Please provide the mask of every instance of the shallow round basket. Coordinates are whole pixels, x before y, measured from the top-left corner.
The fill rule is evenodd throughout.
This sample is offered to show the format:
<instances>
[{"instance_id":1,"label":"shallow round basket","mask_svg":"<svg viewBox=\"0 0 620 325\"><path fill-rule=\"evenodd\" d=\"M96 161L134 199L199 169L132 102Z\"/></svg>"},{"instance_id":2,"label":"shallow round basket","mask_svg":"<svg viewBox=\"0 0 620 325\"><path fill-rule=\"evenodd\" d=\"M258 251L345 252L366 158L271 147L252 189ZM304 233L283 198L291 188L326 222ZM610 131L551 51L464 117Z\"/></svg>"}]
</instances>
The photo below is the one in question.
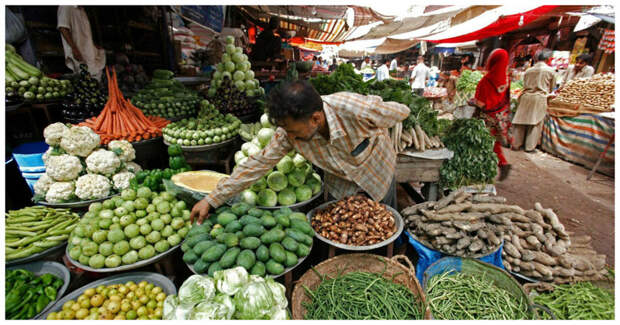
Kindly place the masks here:
<instances>
[{"instance_id":1,"label":"shallow round basket","mask_svg":"<svg viewBox=\"0 0 620 325\"><path fill-rule=\"evenodd\" d=\"M121 194L113 194L115 195L111 195L104 198L92 200L64 203L50 203L43 201L41 201L37 202L37 204L52 208L79 208L88 207L90 204L98 202L102 202L113 197L120 195Z\"/></svg>"},{"instance_id":2,"label":"shallow round basket","mask_svg":"<svg viewBox=\"0 0 620 325\"><path fill-rule=\"evenodd\" d=\"M166 277L160 274L149 272L134 272L130 273L120 274L105 278L88 284L72 292L57 302L42 315L36 319L46 319L50 313L60 311L65 303L70 300L76 300L86 289L93 288L103 285L123 284L132 281L138 283L142 281L146 281L162 288L163 292L167 295L172 295L177 293L176 287L172 281Z\"/></svg>"},{"instance_id":3,"label":"shallow round basket","mask_svg":"<svg viewBox=\"0 0 620 325\"><path fill-rule=\"evenodd\" d=\"M396 228L396 232L392 236L381 242L371 245L362 246L358 246L348 245L332 241L322 236L315 230L315 236L322 241L328 244L345 250L356 251L368 251L383 247L391 243L397 239L403 231L404 227L404 222L401 215L397 211L390 207L386 205L384 205L392 214L394 218ZM323 210L329 205L338 201L331 201L323 204L315 208L308 212L307 217L308 222L312 225L312 220L317 211Z\"/></svg>"},{"instance_id":4,"label":"shallow round basket","mask_svg":"<svg viewBox=\"0 0 620 325\"><path fill-rule=\"evenodd\" d=\"M58 245L54 247L49 248L45 250L31 255L27 257L8 261L6 261L5 266L10 267L8 266L13 266L31 262L42 259L53 254L62 252L67 244L67 240Z\"/></svg>"},{"instance_id":5,"label":"shallow round basket","mask_svg":"<svg viewBox=\"0 0 620 325\"><path fill-rule=\"evenodd\" d=\"M431 316L430 311L426 305L426 299L421 287L415 275L415 270L408 258L402 255L397 255L390 259L378 255L362 253L355 253L336 256L321 263L309 270L297 281L291 297L292 318L296 320L303 320L306 313L306 310L302 303L309 303L310 299L305 292L304 286L311 290L315 290L321 284L321 279L314 270L323 275L332 277L353 272L360 272L383 273L383 277L406 287L416 296L423 307L424 311L424 319L430 319ZM408 268L402 265L399 260L405 261L408 265Z\"/></svg>"},{"instance_id":6,"label":"shallow round basket","mask_svg":"<svg viewBox=\"0 0 620 325\"><path fill-rule=\"evenodd\" d=\"M66 257L72 264L81 269L95 273L107 273L125 271L131 270L146 266L157 262L172 253L176 249L182 245L180 244L172 247L166 251L150 258L145 260L141 260L135 263L128 265L123 265L118 267L112 268L101 268L97 269L80 263L74 260L70 257L68 247L66 251Z\"/></svg>"},{"instance_id":7,"label":"shallow round basket","mask_svg":"<svg viewBox=\"0 0 620 325\"><path fill-rule=\"evenodd\" d=\"M181 146L182 150L185 152L201 152L208 151L219 148L228 146L230 144L236 141L239 137L238 135L237 135L232 138L218 143L212 144L193 146ZM166 142L168 141L164 141L164 144L168 146L172 145L173 144Z\"/></svg>"},{"instance_id":8,"label":"shallow round basket","mask_svg":"<svg viewBox=\"0 0 620 325\"><path fill-rule=\"evenodd\" d=\"M41 312L34 317L34 320L42 316L48 310L62 297L66 290L69 286L70 282L70 273L68 269L63 265L59 263L55 262L47 261L40 261L6 268L6 270L21 269L29 271L33 273L37 276L41 276L48 273L53 275L63 280L63 285L59 288L57 292L56 299L48 304Z\"/></svg>"}]
</instances>

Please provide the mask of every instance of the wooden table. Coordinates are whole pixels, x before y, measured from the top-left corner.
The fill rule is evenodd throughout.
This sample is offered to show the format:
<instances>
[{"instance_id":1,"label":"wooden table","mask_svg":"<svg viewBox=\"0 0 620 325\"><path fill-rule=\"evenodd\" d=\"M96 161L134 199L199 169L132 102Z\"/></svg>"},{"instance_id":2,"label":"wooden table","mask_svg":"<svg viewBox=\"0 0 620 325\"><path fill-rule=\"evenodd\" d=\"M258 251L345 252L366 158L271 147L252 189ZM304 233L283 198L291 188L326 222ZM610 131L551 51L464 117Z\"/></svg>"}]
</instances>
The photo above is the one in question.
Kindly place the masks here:
<instances>
[{"instance_id":1,"label":"wooden table","mask_svg":"<svg viewBox=\"0 0 620 325\"><path fill-rule=\"evenodd\" d=\"M438 182L440 178L440 168L444 160L449 159L446 157L443 159L429 159L418 157L413 157L402 153L397 156L396 176L396 180L417 203L428 200L431 201L437 200L438 196ZM420 182L425 183L428 187L428 194L423 197L409 184L412 182Z\"/></svg>"}]
</instances>

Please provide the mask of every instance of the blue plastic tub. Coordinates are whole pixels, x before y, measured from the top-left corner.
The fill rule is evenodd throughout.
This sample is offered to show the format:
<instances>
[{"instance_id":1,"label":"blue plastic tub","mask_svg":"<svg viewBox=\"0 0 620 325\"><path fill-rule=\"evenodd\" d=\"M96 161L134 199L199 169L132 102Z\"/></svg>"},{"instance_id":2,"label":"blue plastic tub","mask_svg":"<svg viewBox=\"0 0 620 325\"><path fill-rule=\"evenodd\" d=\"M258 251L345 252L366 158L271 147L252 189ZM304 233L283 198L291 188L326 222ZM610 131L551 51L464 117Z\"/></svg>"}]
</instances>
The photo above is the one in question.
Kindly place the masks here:
<instances>
[{"instance_id":1,"label":"blue plastic tub","mask_svg":"<svg viewBox=\"0 0 620 325\"><path fill-rule=\"evenodd\" d=\"M43 154L48 150L49 146L46 142L33 142L31 143L27 143L20 145L13 150L13 155L20 169L20 171L30 173L41 172L45 172L45 165L42 158Z\"/></svg>"},{"instance_id":2,"label":"blue plastic tub","mask_svg":"<svg viewBox=\"0 0 620 325\"><path fill-rule=\"evenodd\" d=\"M414 238L408 232L404 232L408 238L409 242L414 248L418 255L418 259L416 267L416 276L421 284L423 280L424 273L429 266L444 257L449 256L426 246ZM500 246L496 251L484 256L477 258L479 260L491 264L500 268L504 269L502 258L503 241Z\"/></svg>"},{"instance_id":3,"label":"blue plastic tub","mask_svg":"<svg viewBox=\"0 0 620 325\"><path fill-rule=\"evenodd\" d=\"M40 173L28 173L22 172L22 176L25 180L29 187L32 193L33 192L34 194L34 185L38 180L41 176L45 174L44 172Z\"/></svg>"}]
</instances>

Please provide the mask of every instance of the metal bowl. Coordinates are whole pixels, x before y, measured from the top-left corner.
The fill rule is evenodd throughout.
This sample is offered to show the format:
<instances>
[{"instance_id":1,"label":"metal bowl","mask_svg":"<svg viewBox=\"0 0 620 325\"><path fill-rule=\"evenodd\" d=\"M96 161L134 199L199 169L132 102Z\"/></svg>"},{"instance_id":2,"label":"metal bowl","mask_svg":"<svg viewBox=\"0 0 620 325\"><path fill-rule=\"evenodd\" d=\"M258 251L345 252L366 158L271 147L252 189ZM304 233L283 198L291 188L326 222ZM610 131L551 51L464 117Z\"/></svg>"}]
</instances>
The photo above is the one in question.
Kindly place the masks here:
<instances>
[{"instance_id":1,"label":"metal bowl","mask_svg":"<svg viewBox=\"0 0 620 325\"><path fill-rule=\"evenodd\" d=\"M36 253L24 258L9 261L7 260L5 265L8 267L10 266L14 266L30 262L35 261L56 253L62 252L67 244L66 239L64 242L54 247L52 247L38 253Z\"/></svg>"},{"instance_id":2,"label":"metal bowl","mask_svg":"<svg viewBox=\"0 0 620 325\"><path fill-rule=\"evenodd\" d=\"M163 292L167 295L173 295L177 293L174 283L166 277L160 274L149 272L133 272L131 273L125 273L105 278L86 285L72 292L57 302L42 315L36 319L46 319L49 314L53 312L57 312L61 310L63 305L70 300L76 300L86 289L95 288L101 285L108 285L125 283L131 281L137 282L146 281L162 288Z\"/></svg>"},{"instance_id":3,"label":"metal bowl","mask_svg":"<svg viewBox=\"0 0 620 325\"><path fill-rule=\"evenodd\" d=\"M237 135L232 138L218 143L205 145L193 146L181 146L182 150L186 152L200 152L207 151L227 146L237 140L240 137ZM164 144L168 146L173 145L164 140Z\"/></svg>"},{"instance_id":4,"label":"metal bowl","mask_svg":"<svg viewBox=\"0 0 620 325\"><path fill-rule=\"evenodd\" d=\"M170 248L170 249L164 252L145 260L141 260L133 264L127 265L123 265L118 267L112 268L102 268L96 269L89 266L84 265L74 260L69 256L69 252L67 247L66 254L67 258L72 264L81 269L95 273L107 273L125 271L131 270L146 266L154 263L160 260L170 254L176 249L182 245L180 244Z\"/></svg>"},{"instance_id":5,"label":"metal bowl","mask_svg":"<svg viewBox=\"0 0 620 325\"><path fill-rule=\"evenodd\" d=\"M70 282L70 273L68 269L63 265L59 263L55 262L47 261L40 261L31 263L17 266L9 267L5 270L22 269L29 271L33 273L37 276L40 276L47 273L52 274L63 280L63 284L61 288L59 288L57 292L56 299L48 304L41 312L34 317L34 319L38 319L40 317L44 314L62 297L66 290L69 286Z\"/></svg>"},{"instance_id":6,"label":"metal bowl","mask_svg":"<svg viewBox=\"0 0 620 325\"><path fill-rule=\"evenodd\" d=\"M120 195L121 194L113 194L115 195L111 195L104 198L92 200L64 203L50 203L43 201L41 201L37 202L37 204L52 208L77 208L88 207L91 203L102 202L113 197Z\"/></svg>"},{"instance_id":7,"label":"metal bowl","mask_svg":"<svg viewBox=\"0 0 620 325\"><path fill-rule=\"evenodd\" d=\"M295 210L300 209L311 203L322 195L324 191L324 187L322 183L320 192L313 196L308 200L290 205L286 206L258 206L257 204L256 208L258 208L266 210L279 210L280 208L287 207L293 210ZM232 205L241 201L239 196L237 196L233 198L226 202L227 204Z\"/></svg>"},{"instance_id":8,"label":"metal bowl","mask_svg":"<svg viewBox=\"0 0 620 325\"><path fill-rule=\"evenodd\" d=\"M396 240L400 235L403 231L404 227L404 222L401 215L395 210L389 206L385 205L385 206L392 214L394 218L396 228L397 228L396 232L392 236L385 240L381 242L371 245L362 246L358 246L348 245L332 241L320 235L315 230L315 236L322 241L332 246L343 249L353 251L367 251L379 248L386 246ZM337 200L327 202L315 208L308 212L307 216L307 220L311 223L312 219L317 211L325 209L328 205L337 202Z\"/></svg>"}]
</instances>

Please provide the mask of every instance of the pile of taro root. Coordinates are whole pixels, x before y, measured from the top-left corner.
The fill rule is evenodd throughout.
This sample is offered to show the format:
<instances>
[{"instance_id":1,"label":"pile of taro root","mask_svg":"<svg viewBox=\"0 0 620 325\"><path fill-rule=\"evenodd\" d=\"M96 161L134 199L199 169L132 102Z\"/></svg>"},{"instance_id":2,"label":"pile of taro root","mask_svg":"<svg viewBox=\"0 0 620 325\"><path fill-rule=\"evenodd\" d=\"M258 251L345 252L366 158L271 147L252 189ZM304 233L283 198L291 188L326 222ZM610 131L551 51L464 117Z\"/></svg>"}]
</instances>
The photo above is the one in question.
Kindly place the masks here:
<instances>
[{"instance_id":1,"label":"pile of taro root","mask_svg":"<svg viewBox=\"0 0 620 325\"><path fill-rule=\"evenodd\" d=\"M603 279L607 271L605 267L605 255L598 254L593 250L590 236L570 236L552 209L542 207L540 203L535 203L534 209L525 210L518 206L505 204L505 198L497 196L473 195L458 190L438 201L428 202L412 206L403 210L402 214L408 226L408 231L424 244L448 255L467 257L493 251L498 248L496 237L503 241L502 257L504 266L507 270L527 276L536 280L559 283ZM469 220L469 228L464 229L462 221ZM480 243L489 247L479 249ZM462 235L460 238L449 238Z\"/></svg>"},{"instance_id":2,"label":"pile of taro root","mask_svg":"<svg viewBox=\"0 0 620 325\"><path fill-rule=\"evenodd\" d=\"M329 205L315 214L311 220L311 224L315 231L323 237L332 241L348 245L357 246L367 246L379 243L391 237L396 231L396 227L394 218L391 212L386 209L384 205L376 202L362 195L346 197Z\"/></svg>"}]
</instances>

